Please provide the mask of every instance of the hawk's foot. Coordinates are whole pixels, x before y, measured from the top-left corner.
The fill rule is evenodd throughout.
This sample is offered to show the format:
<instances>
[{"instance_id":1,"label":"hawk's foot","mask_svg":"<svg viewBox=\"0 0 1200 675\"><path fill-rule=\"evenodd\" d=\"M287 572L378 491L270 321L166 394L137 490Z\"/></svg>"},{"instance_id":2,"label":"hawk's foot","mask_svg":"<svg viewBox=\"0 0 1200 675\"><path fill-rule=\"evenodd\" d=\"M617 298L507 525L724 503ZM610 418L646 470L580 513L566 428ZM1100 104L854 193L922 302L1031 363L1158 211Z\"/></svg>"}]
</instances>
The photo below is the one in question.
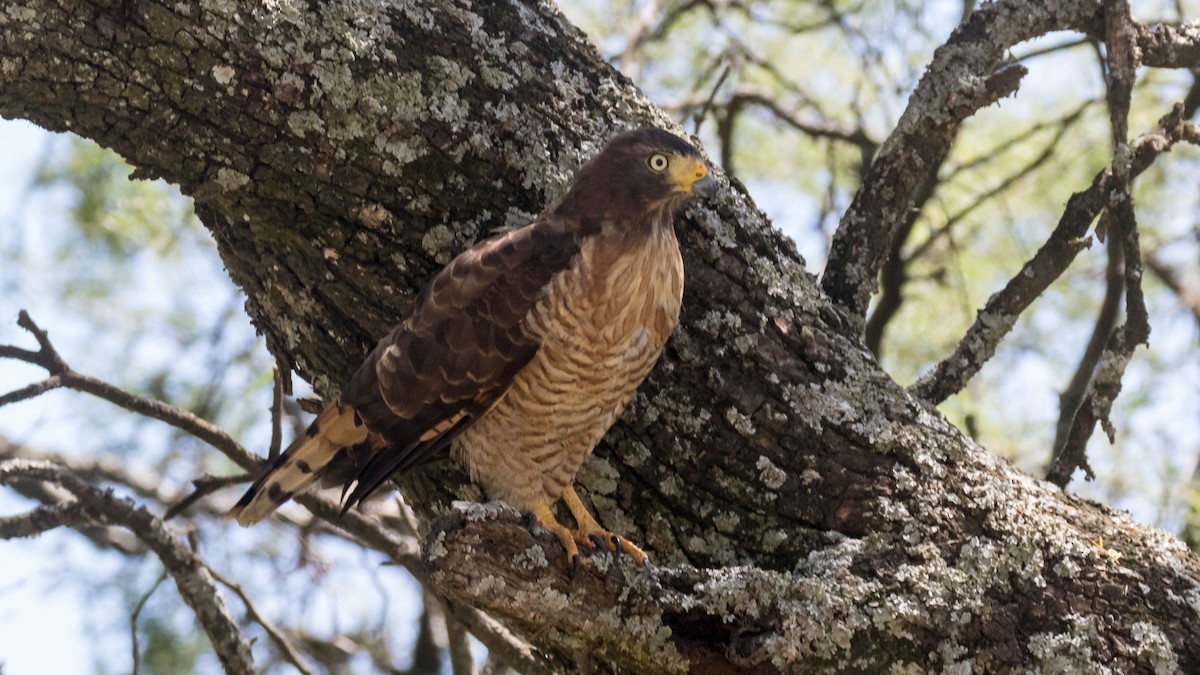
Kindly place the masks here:
<instances>
[{"instance_id":1,"label":"hawk's foot","mask_svg":"<svg viewBox=\"0 0 1200 675\"><path fill-rule=\"evenodd\" d=\"M570 568L572 578L578 569L580 562L579 552L573 532L558 522L545 501L540 501L535 506L532 512L538 525L557 537L564 547Z\"/></svg>"},{"instance_id":2,"label":"hawk's foot","mask_svg":"<svg viewBox=\"0 0 1200 675\"><path fill-rule=\"evenodd\" d=\"M532 512L538 525L557 537L565 549L572 577L578 569L580 562L580 547L589 552L599 548L606 548L609 552L623 553L631 558L638 564L644 567L649 565L647 554L631 542L601 527L586 510L573 489L569 488L563 495L568 507L577 520L578 528L573 531L559 523L551 511L548 503L540 502L533 508Z\"/></svg>"},{"instance_id":3,"label":"hawk's foot","mask_svg":"<svg viewBox=\"0 0 1200 675\"><path fill-rule=\"evenodd\" d=\"M563 494L563 498L579 526L573 533L575 542L590 551L602 546L613 552L623 553L631 557L638 565L649 566L648 555L627 539L620 537L612 532L601 527L584 506L572 486L568 486Z\"/></svg>"}]
</instances>

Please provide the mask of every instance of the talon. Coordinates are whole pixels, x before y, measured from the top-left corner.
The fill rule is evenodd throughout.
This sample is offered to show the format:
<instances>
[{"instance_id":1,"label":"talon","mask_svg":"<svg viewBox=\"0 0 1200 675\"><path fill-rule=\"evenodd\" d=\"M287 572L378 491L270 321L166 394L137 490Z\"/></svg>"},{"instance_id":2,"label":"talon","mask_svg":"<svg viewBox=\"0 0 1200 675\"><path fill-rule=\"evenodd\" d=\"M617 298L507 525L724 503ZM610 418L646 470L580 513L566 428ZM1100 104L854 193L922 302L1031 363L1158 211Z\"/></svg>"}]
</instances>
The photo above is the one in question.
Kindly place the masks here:
<instances>
[{"instance_id":1,"label":"talon","mask_svg":"<svg viewBox=\"0 0 1200 675\"><path fill-rule=\"evenodd\" d=\"M601 548L599 549L605 548L606 545L603 537L598 534L592 533L587 534L587 539L591 544L594 549Z\"/></svg>"},{"instance_id":2,"label":"talon","mask_svg":"<svg viewBox=\"0 0 1200 675\"><path fill-rule=\"evenodd\" d=\"M569 577L572 581L576 579L581 566L581 557L579 553L577 553L571 558L571 562L569 572Z\"/></svg>"},{"instance_id":3,"label":"talon","mask_svg":"<svg viewBox=\"0 0 1200 675\"><path fill-rule=\"evenodd\" d=\"M617 534L613 533L611 536L611 545L614 555L618 555L623 552L622 547L622 542L620 538Z\"/></svg>"}]
</instances>

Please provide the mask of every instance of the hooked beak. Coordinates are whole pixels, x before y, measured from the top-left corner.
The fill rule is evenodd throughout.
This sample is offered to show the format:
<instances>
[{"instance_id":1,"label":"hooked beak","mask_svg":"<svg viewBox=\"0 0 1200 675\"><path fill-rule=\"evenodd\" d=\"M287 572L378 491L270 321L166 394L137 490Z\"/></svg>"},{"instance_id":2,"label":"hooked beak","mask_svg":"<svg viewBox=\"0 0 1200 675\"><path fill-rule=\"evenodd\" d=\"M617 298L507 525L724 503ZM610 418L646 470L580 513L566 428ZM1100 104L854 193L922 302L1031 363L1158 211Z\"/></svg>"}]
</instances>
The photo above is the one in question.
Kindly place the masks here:
<instances>
[{"instance_id":1,"label":"hooked beak","mask_svg":"<svg viewBox=\"0 0 1200 675\"><path fill-rule=\"evenodd\" d=\"M717 184L705 162L698 157L688 157L683 160L672 163L671 172L669 179L676 191L691 195L698 195L706 200L710 200L716 194Z\"/></svg>"},{"instance_id":2,"label":"hooked beak","mask_svg":"<svg viewBox=\"0 0 1200 675\"><path fill-rule=\"evenodd\" d=\"M692 183L691 188L692 193L697 195L706 201L710 200L716 195L717 189L717 183L713 177L711 172L708 172L700 179Z\"/></svg>"}]
</instances>

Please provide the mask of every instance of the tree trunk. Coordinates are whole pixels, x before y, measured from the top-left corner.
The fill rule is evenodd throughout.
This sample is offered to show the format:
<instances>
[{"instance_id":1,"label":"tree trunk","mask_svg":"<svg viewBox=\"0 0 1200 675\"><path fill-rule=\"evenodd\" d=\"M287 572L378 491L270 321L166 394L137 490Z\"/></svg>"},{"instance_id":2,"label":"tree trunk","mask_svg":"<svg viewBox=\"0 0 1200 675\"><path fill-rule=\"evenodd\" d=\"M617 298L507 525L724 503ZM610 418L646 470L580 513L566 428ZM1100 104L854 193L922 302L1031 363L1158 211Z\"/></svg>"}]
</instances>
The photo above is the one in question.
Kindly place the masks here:
<instances>
[{"instance_id":1,"label":"tree trunk","mask_svg":"<svg viewBox=\"0 0 1200 675\"><path fill-rule=\"evenodd\" d=\"M550 655L560 667L711 672L1008 670L1200 672L1200 564L1173 538L1027 476L991 455L890 379L861 344L859 319L827 301L790 242L773 229L739 186L726 183L715 206L691 208L678 224L688 276L681 323L655 371L579 475L578 484L602 523L644 545L655 566L648 573L595 556L572 581L556 541L502 508L449 505L481 495L449 461L421 468L402 482L403 493L429 526L425 560L436 591L487 610ZM247 310L272 350L331 397L375 341L406 313L414 292L439 266L491 228L522 223L565 189L579 164L622 127L673 124L609 66L552 5L534 2L261 2L257 0L7 0L0 12L0 114L83 135L118 151L145 177L162 177L192 196L232 278L247 293ZM987 92L987 78L1011 44L1054 30L1095 31L1100 2L1059 2L1053 14L1039 3L1009 1L981 9L939 50L904 119L877 159L936 157L972 110L1012 89L1008 83ZM868 178L842 246L887 246L889 225L907 205L905 186L920 177L879 167ZM852 299L875 277L841 270L837 290Z\"/></svg>"}]
</instances>

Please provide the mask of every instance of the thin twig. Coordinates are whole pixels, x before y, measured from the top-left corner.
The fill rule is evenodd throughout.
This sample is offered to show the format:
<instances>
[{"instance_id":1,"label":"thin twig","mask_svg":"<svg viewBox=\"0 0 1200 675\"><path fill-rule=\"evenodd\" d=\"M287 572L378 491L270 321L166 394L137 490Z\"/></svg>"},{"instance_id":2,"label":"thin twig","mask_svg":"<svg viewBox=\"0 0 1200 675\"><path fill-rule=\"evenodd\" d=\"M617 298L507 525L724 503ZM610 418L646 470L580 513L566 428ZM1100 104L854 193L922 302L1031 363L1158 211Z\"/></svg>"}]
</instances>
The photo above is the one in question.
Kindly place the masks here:
<instances>
[{"instance_id":1,"label":"thin twig","mask_svg":"<svg viewBox=\"0 0 1200 675\"><path fill-rule=\"evenodd\" d=\"M164 568L155 582L152 586L138 601L130 617L130 624L132 660L132 675L138 675L140 667L140 652L137 627L137 622L142 610L150 598L164 581L168 576L168 571Z\"/></svg>"},{"instance_id":2,"label":"thin twig","mask_svg":"<svg viewBox=\"0 0 1200 675\"><path fill-rule=\"evenodd\" d=\"M1190 312L1197 326L1200 327L1200 289L1188 287L1183 280L1179 271L1175 269L1157 255L1157 251L1153 251L1145 255L1145 262L1147 267L1161 283L1167 287L1175 295L1177 300L1186 310Z\"/></svg>"},{"instance_id":3,"label":"thin twig","mask_svg":"<svg viewBox=\"0 0 1200 675\"><path fill-rule=\"evenodd\" d=\"M1069 199L1057 226L1046 242L1001 291L991 297L953 352L908 388L913 395L936 404L959 391L991 357L999 343L1010 331L1021 313L1067 268L1079 252L1091 244L1086 235L1093 220L1108 205L1109 192L1115 187L1111 166L1096 175L1090 187L1075 194ZM1147 169L1161 154L1170 150L1177 141L1189 141L1196 133L1196 128L1181 118L1182 108L1178 105L1160 120L1156 128L1132 144L1130 174L1133 178Z\"/></svg>"},{"instance_id":4,"label":"thin twig","mask_svg":"<svg viewBox=\"0 0 1200 675\"><path fill-rule=\"evenodd\" d=\"M286 660L304 675L312 675L312 669L301 656L286 634L259 613L239 583L233 581L222 575L206 563L209 573L219 582L231 590L243 603L249 618L260 625L280 650Z\"/></svg>"},{"instance_id":5,"label":"thin twig","mask_svg":"<svg viewBox=\"0 0 1200 675\"><path fill-rule=\"evenodd\" d=\"M230 614L204 563L197 554L161 521L144 508L125 498L115 497L111 491L102 491L89 485L69 470L49 462L13 459L0 462L0 484L8 484L21 479L34 479L58 484L74 495L82 506L81 514L95 524L116 524L128 529L154 551L173 578L182 598L193 609L222 665L227 673L250 675L255 672L249 643Z\"/></svg>"},{"instance_id":6,"label":"thin twig","mask_svg":"<svg viewBox=\"0 0 1200 675\"><path fill-rule=\"evenodd\" d=\"M267 460L271 461L278 457L281 448L282 436L282 405L284 384L282 371L276 366L273 379L273 392L271 408L271 436Z\"/></svg>"},{"instance_id":7,"label":"thin twig","mask_svg":"<svg viewBox=\"0 0 1200 675\"><path fill-rule=\"evenodd\" d=\"M203 498L222 488L248 481L252 476L247 473L235 474L237 475L216 477L210 476L205 476L193 481L194 490L169 508L162 517L165 522L174 518Z\"/></svg>"},{"instance_id":8,"label":"thin twig","mask_svg":"<svg viewBox=\"0 0 1200 675\"><path fill-rule=\"evenodd\" d=\"M34 383L8 393L0 397L0 407L35 397L51 390L64 386L61 377L55 375L39 382Z\"/></svg>"},{"instance_id":9,"label":"thin twig","mask_svg":"<svg viewBox=\"0 0 1200 675\"><path fill-rule=\"evenodd\" d=\"M157 400L136 395L95 378L80 374L71 369L53 347L46 333L36 325L25 310L19 312L18 325L33 334L39 343L40 349L37 353L13 348L4 351L10 357L43 367L54 377L61 379L58 386L89 393L133 412L163 421L189 433L212 446L246 469L254 470L261 461L220 428L187 411ZM11 394L0 400L1 405Z\"/></svg>"}]
</instances>

